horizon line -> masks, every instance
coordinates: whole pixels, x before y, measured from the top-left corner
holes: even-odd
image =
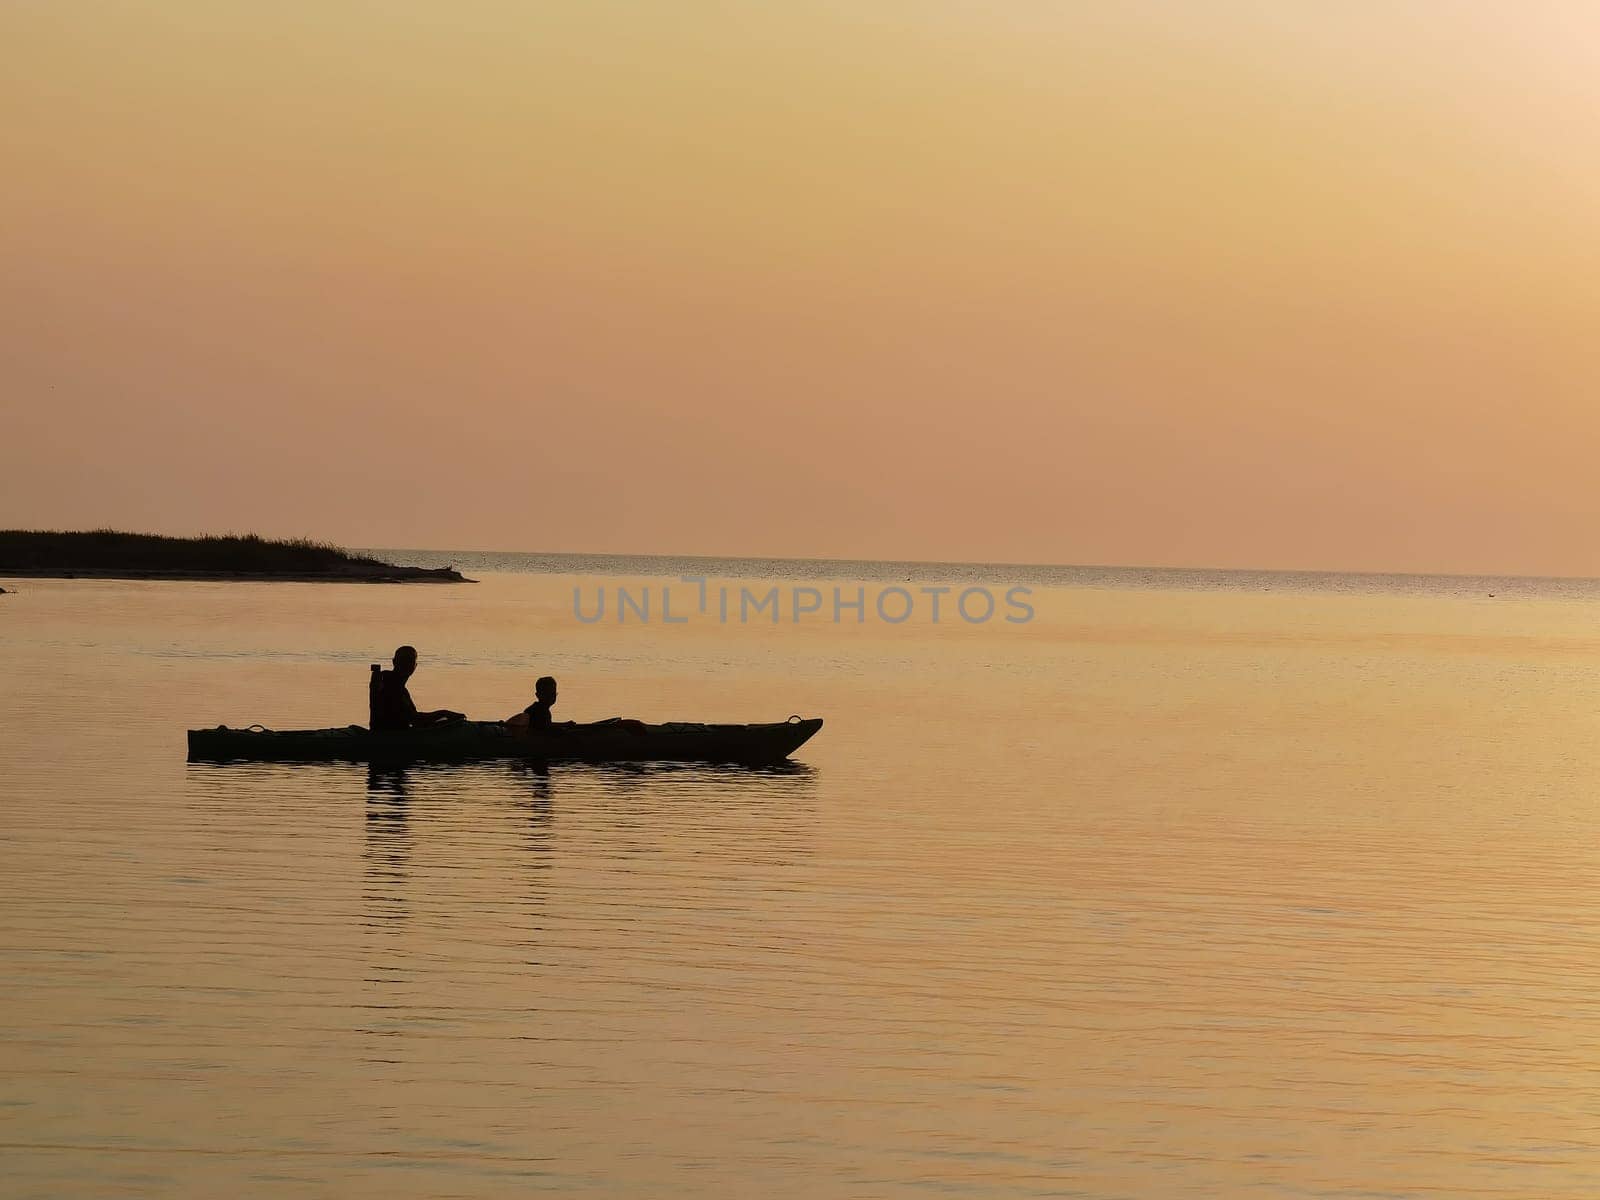
[[[513,550],[454,547],[446,549],[418,546],[358,546],[350,549],[373,553],[417,552],[445,555],[449,554],[516,555],[539,558],[598,558],[717,561],[755,561],[793,563],[826,563],[936,567],[977,567],[1118,572],[1129,571],[1271,575],[1353,576],[1371,578],[1463,579],[1489,579],[1582,582],[1600,582],[1600,576],[1547,574],[1516,572],[1387,570],[1289,567],[1238,567],[1093,563],[1062,563],[1005,561],[838,557],[834,556],[598,551]]]

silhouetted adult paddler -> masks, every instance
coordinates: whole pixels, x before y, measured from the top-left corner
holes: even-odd
[[[369,727],[375,732],[427,727],[464,719],[464,714],[446,709],[419,712],[412,700],[406,685],[417,668],[418,656],[414,646],[400,646],[394,653],[391,670],[383,671],[374,663],[369,688]]]

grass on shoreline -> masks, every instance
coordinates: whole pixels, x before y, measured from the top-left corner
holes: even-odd
[[[399,566],[351,553],[331,543],[306,538],[272,539],[253,534],[191,537],[176,537],[100,529],[85,531],[46,531],[0,530],[0,571],[177,573],[186,574],[216,573],[225,575],[372,578],[460,578],[453,573]]]

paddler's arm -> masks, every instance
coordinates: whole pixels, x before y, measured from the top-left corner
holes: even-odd
[[[466,719],[464,714],[448,709],[417,713],[413,719],[413,727],[427,727]]]

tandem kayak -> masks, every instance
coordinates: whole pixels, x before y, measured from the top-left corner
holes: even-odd
[[[373,732],[362,726],[311,730],[276,731],[256,726],[241,730],[222,726],[188,731],[188,758],[192,761],[252,760],[257,761],[456,761],[503,758],[551,761],[696,761],[762,764],[783,761],[821,728],[823,720],[792,717],[786,722],[762,724],[639,723],[614,721],[532,734],[495,722],[466,721],[418,730]]]

